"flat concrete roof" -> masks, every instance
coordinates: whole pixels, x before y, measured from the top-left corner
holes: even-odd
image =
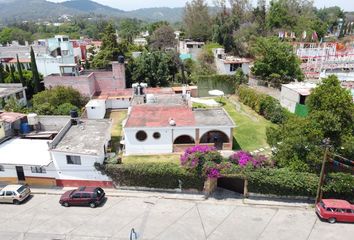
[[[5,97],[16,93],[19,92],[23,91],[26,88],[21,85],[23,84],[0,84],[0,97]]]
[[[282,87],[287,87],[285,88],[291,89],[300,94],[304,96],[306,96],[310,95],[312,89],[314,89],[317,85],[313,83],[305,82],[301,82],[299,83],[295,83],[283,84]]]
[[[199,126],[235,126],[235,124],[233,121],[225,111],[221,108],[217,108],[215,109],[197,109],[193,111],[195,115],[196,125]]]
[[[48,143],[47,145],[48,140],[37,140],[14,138],[16,139],[11,139],[0,144],[0,164],[5,165],[23,165],[46,166],[52,161],[51,158]]]
[[[109,137],[110,133],[111,125],[111,121],[106,119],[100,120],[95,120],[81,119],[79,125],[71,125],[70,127],[63,137],[59,142],[52,150],[53,151],[65,152],[67,153],[89,155],[98,155],[103,152],[103,147]]]

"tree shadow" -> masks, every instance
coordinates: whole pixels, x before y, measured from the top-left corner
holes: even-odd
[[[241,147],[237,141],[235,137],[234,136],[232,142],[233,140],[233,146],[232,150],[242,150]]]

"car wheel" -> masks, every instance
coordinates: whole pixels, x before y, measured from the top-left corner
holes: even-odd
[[[13,204],[18,205],[21,203],[17,200],[13,200]]]
[[[62,206],[67,207],[69,207],[69,203],[68,202],[64,202],[62,205]]]
[[[328,222],[332,224],[336,222],[336,218],[330,218],[329,217]]]
[[[96,207],[96,203],[92,202],[88,205],[92,208],[95,208]]]

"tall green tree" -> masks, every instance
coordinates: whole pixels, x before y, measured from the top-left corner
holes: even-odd
[[[18,81],[15,77],[15,71],[16,73],[15,67],[16,66],[12,65],[10,67],[10,81],[8,82],[13,83],[18,83]]]
[[[208,6],[205,0],[192,0],[191,2],[187,2],[186,4],[183,21],[186,32],[186,37],[193,39],[203,41],[208,41],[211,37],[211,29],[210,27],[211,23],[211,19],[209,13]]]
[[[17,71],[19,75],[19,79],[23,86],[27,85],[26,84],[24,78],[22,69],[22,65],[20,64],[18,54],[16,54],[17,62]]]
[[[353,160],[354,154],[353,142],[354,136],[354,106],[352,102],[352,97],[349,91],[341,87],[340,83],[336,76],[331,76],[322,81],[320,85],[313,90],[306,103],[309,108],[309,114],[306,118],[292,117],[277,128],[271,128],[267,129],[267,139],[269,144],[278,147],[274,157],[278,165],[282,167],[287,167],[299,171],[308,171],[319,172],[324,151],[322,145],[323,138],[330,138],[333,147],[332,151],[339,153],[348,158]]]
[[[117,61],[117,59],[119,55],[123,55],[124,56],[128,51],[128,49],[129,45],[127,41],[121,41],[119,44],[117,41],[117,37],[115,33],[115,30],[112,23],[109,23],[105,29],[105,32],[103,33],[102,40],[102,45],[100,50],[94,57],[92,61],[92,66],[95,68],[107,68],[110,64],[111,61]]]
[[[119,36],[124,39],[130,43],[132,43],[134,38],[139,35],[139,34],[141,30],[141,23],[139,20],[135,19],[122,19],[119,25]]]
[[[37,67],[35,56],[32,46],[31,47],[30,53],[31,59],[31,67],[34,89],[34,93],[38,93],[42,90],[40,80],[40,76]]]
[[[136,82],[146,82],[151,87],[155,87],[159,86],[163,87],[165,86],[169,86],[178,70],[178,67],[175,61],[173,56],[167,53],[160,51],[150,52],[145,52],[139,57],[130,63],[135,65],[131,70],[132,80]]]
[[[0,83],[4,83],[5,81],[6,75],[5,77],[5,72],[4,67],[1,61],[0,63]]]
[[[294,52],[292,46],[285,42],[281,42],[278,38],[274,37],[266,38],[262,37],[258,38],[253,49],[256,59],[254,65],[252,69],[253,74],[258,77],[279,88],[281,83],[287,83],[296,80],[301,81],[305,78],[300,68],[300,61]]]

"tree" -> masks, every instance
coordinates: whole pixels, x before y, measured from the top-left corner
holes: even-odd
[[[175,46],[176,41],[175,37],[174,30],[173,28],[167,25],[162,25],[162,26],[155,30],[152,35],[150,41],[150,45],[152,49],[163,50],[167,49],[165,48],[170,48]]]
[[[18,81],[15,77],[15,75],[14,75],[16,70],[15,69],[14,65],[11,65],[10,68],[10,79],[7,81],[10,83],[18,83]]]
[[[34,93],[39,93],[42,89],[40,81],[40,76],[38,72],[35,56],[32,46],[31,47],[30,53],[31,59],[31,68],[33,80],[34,89]]]
[[[1,61],[0,63],[0,83],[4,83],[5,81],[6,76],[3,64],[2,63]]]
[[[139,34],[141,30],[141,25],[140,27],[141,22],[139,20],[135,19],[125,19],[121,21],[119,25],[119,36],[124,39],[128,41],[130,43],[132,43],[134,38]]]
[[[133,69],[131,70],[132,80],[136,82],[146,82],[149,86],[153,87],[162,86],[168,86],[173,79],[178,70],[178,68],[174,59],[173,55],[164,52],[156,51],[151,53],[147,52],[143,52],[141,56],[133,61],[135,62],[129,63],[134,65]]]
[[[81,109],[87,103],[87,99],[81,95],[78,91],[70,87],[57,86],[51,89],[48,89],[34,95],[33,98],[33,110],[39,114],[44,114],[48,115],[59,114],[67,115],[70,113],[67,111],[72,105],[77,109]]]
[[[279,87],[281,83],[287,83],[295,80],[302,81],[304,77],[302,72],[300,68],[300,61],[294,52],[292,46],[284,42],[282,42],[277,38],[273,37],[267,38],[260,37],[262,38],[258,38],[253,49],[255,54],[256,58],[252,71],[255,76],[261,78],[269,83]]]
[[[334,75],[322,80],[321,84],[313,90],[306,103],[309,109],[309,117],[316,128],[323,133],[324,138],[330,138],[333,145],[337,147],[342,146],[342,138],[349,133],[354,133],[354,107],[351,93],[347,90],[341,87],[339,80],[335,75]]]
[[[19,75],[19,79],[23,86],[27,85],[25,83],[25,82],[22,70],[22,67],[19,61],[18,53],[17,55],[16,53],[17,63],[17,71]]]
[[[189,38],[202,41],[208,41],[211,37],[211,33],[210,29],[211,21],[209,14],[208,6],[204,0],[192,0],[191,2],[187,2],[186,4],[183,21],[186,32],[186,36]]]
[[[110,64],[111,61],[116,61],[119,55],[123,55],[124,56],[128,50],[128,46],[129,46],[128,42],[124,41],[118,43],[114,28],[112,23],[111,23],[107,25],[103,34],[102,41],[102,45],[100,51],[94,57],[92,61],[92,66],[96,68],[107,68]]]
[[[309,108],[309,114],[306,118],[302,118],[293,116],[287,121],[278,127],[267,128],[267,140],[270,145],[278,147],[277,148],[274,158],[279,166],[286,167],[299,171],[319,171],[324,150],[321,145],[324,138],[330,138],[333,149],[332,151],[341,153],[342,155],[352,159],[354,151],[353,147],[354,131],[354,107],[351,95],[349,91],[341,87],[339,82],[336,76],[330,76],[329,78],[323,79],[321,84],[313,90],[306,103]]]

